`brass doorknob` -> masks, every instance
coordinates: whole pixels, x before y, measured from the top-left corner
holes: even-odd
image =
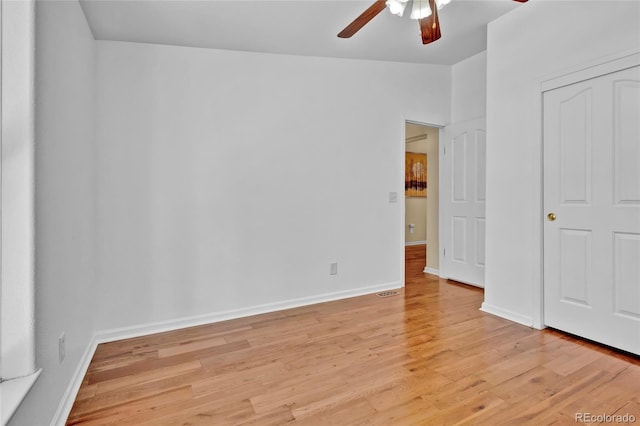
[[[550,221],[555,221],[556,219],[556,214],[554,213],[550,213],[547,215],[547,219]]]

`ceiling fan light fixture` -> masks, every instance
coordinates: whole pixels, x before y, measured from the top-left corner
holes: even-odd
[[[437,7],[438,10],[442,9],[443,7],[451,2],[451,0],[435,0]]]
[[[438,11],[452,0],[375,0],[373,4],[370,6],[338,34],[338,38],[350,38],[364,26],[385,9],[389,8],[390,12],[395,15],[402,16],[409,2],[412,2],[412,9],[411,18],[418,20],[419,22],[422,43],[427,44],[431,43],[441,38],[441,33],[438,15]],[[527,0],[513,0],[522,3],[529,1]]]
[[[410,14],[411,19],[416,19],[416,20],[425,18],[431,15],[432,11],[429,5],[429,0],[413,0],[413,3],[411,15]]]
[[[391,13],[398,16],[402,16],[405,10],[408,3],[408,0],[386,0],[386,4],[389,9],[390,13]]]

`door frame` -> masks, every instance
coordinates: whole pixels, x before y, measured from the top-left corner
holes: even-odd
[[[539,147],[538,152],[539,158],[538,179],[539,191],[532,191],[538,194],[535,201],[538,206],[539,218],[535,223],[537,230],[536,234],[539,238],[538,245],[538,250],[532,254],[537,258],[533,260],[538,263],[539,268],[533,268],[537,275],[534,280],[532,299],[533,303],[533,328],[542,329],[546,328],[544,317],[544,209],[544,131],[544,118],[543,97],[545,92],[576,83],[640,65],[640,50],[633,49],[606,56],[545,77],[539,80],[539,93],[536,99],[537,105],[539,128]]]
[[[401,279],[402,287],[405,287],[405,283],[406,279],[405,274],[405,248],[406,206],[404,192],[406,137],[406,123],[435,128],[439,129],[439,141],[442,137],[442,131],[445,126],[444,124],[435,124],[435,121],[424,121],[402,116],[401,119],[401,135],[399,147],[398,163],[399,167],[399,180],[397,184],[397,191],[400,207],[400,242],[401,246],[400,253],[400,261]],[[442,226],[441,213],[442,215],[441,204],[442,194],[439,190],[439,230],[438,247],[442,239]],[[442,179],[442,171],[439,166],[439,189],[443,188]],[[441,162],[442,156],[441,144],[439,142],[439,155],[438,161]],[[440,276],[442,279],[441,269],[439,266]]]

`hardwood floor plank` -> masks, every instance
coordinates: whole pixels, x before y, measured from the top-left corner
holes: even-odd
[[[319,426],[324,426],[334,423],[337,418],[346,425],[351,424],[374,415],[377,413],[368,400],[364,398],[359,398],[354,400],[350,400],[337,404],[333,404],[326,406],[322,409],[316,409],[305,407],[302,409],[294,409],[293,413],[296,425]]]
[[[164,358],[191,352],[201,349],[205,349],[217,346],[228,344],[224,337],[214,337],[216,338],[191,341],[181,343],[178,345],[173,345],[158,349],[158,358]]]
[[[148,382],[128,387],[125,389],[117,389],[112,391],[97,395],[92,399],[76,400],[70,418],[84,417],[108,410],[112,410],[122,405],[128,404],[134,401],[150,398],[156,395],[172,391],[186,387],[190,387],[192,383],[201,378],[204,372],[196,370],[183,375],[165,378],[152,382]]]
[[[286,423],[290,423],[296,421],[288,406],[280,406],[268,413],[263,415],[256,414],[251,420],[243,421],[233,424],[236,425],[249,426],[253,425],[262,426],[271,426],[282,425]]]
[[[145,416],[153,416],[153,414],[158,408],[175,402],[181,400],[188,400],[192,398],[192,394],[190,386],[183,386],[179,388],[164,392],[155,393],[152,395],[137,399],[124,402],[117,405],[98,409],[90,412],[83,416],[75,416],[73,421],[67,424],[109,425],[114,424],[136,424],[134,418],[134,414],[142,412],[148,413]]]
[[[553,330],[534,330],[479,311],[484,291],[423,273],[426,256],[424,245],[406,248],[406,287],[395,296],[385,298],[369,295],[98,345],[67,422],[71,425],[292,425],[451,425],[455,424],[502,425],[552,425],[575,424],[575,413],[635,415],[640,420],[640,358]]]
[[[89,383],[103,382],[109,380],[134,374],[138,374],[168,366],[174,365],[193,360],[198,360],[202,357],[206,357],[221,353],[231,352],[248,347],[249,343],[245,341],[239,341],[222,345],[218,345],[186,353],[163,358],[147,359],[109,370],[103,371],[93,371],[89,369],[87,376]]]

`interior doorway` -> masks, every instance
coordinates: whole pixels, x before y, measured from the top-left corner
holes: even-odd
[[[405,259],[406,263],[417,256],[423,256],[424,262],[419,264],[423,267],[423,272],[439,275],[439,128],[408,121],[405,124]]]

